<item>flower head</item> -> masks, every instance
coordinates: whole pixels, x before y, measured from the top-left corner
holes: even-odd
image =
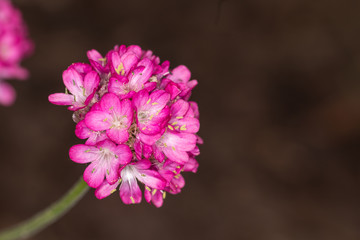
[[[27,70],[19,66],[22,59],[31,53],[33,46],[32,42],[28,38],[27,28],[23,22],[20,11],[13,6],[9,0],[0,0],[0,104],[5,105],[10,105],[14,102],[16,94],[12,87],[3,81],[7,79],[18,79],[23,80],[27,78],[28,74]]]
[[[71,160],[77,163],[89,164],[84,172],[84,179],[90,187],[95,188],[95,196],[100,199],[107,197],[118,189],[121,200],[126,204],[133,204],[141,202],[142,192],[139,182],[144,185],[144,196],[146,201],[158,207],[162,206],[166,193],[178,194],[186,183],[181,172],[197,172],[198,163],[194,158],[200,154],[197,144],[202,144],[201,138],[196,135],[200,128],[198,107],[196,103],[188,101],[192,89],[197,84],[197,80],[190,80],[190,71],[184,66],[179,66],[172,70],[168,61],[161,63],[159,58],[150,51],[144,51],[138,46],[127,46],[122,45],[115,47],[104,56],[95,50],[90,50],[87,54],[90,64],[82,63],[72,64],[63,74],[63,80],[67,90],[63,93],[56,93],[49,96],[49,101],[58,105],[69,105],[69,110],[73,111],[73,120],[77,123],[75,133],[80,139],[87,139],[85,144],[79,144],[71,147],[69,155]]]

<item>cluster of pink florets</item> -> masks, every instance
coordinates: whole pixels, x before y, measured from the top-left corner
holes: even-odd
[[[13,6],[9,0],[0,0],[0,104],[5,105],[11,105],[15,99],[15,90],[7,83],[3,81],[6,79],[18,79],[22,80],[27,78],[28,72],[23,68],[20,65],[21,60],[32,51],[33,46],[31,41],[28,38],[27,29],[23,22],[20,11]]]
[[[73,63],[63,74],[63,80],[67,90],[66,93],[56,93],[49,96],[49,101],[54,104],[61,105],[70,105],[69,110],[74,111],[73,118],[77,124],[75,134],[81,139],[87,139],[86,143],[73,146],[69,151],[70,159],[78,163],[90,163],[84,172],[84,179],[90,187],[96,188],[95,196],[100,199],[107,197],[119,187],[120,197],[125,204],[141,203],[142,195],[137,181],[144,183],[144,196],[147,202],[151,202],[158,207],[162,206],[166,191],[174,195],[180,192],[185,183],[180,172],[187,171],[196,172],[198,167],[195,157],[200,153],[197,144],[201,144],[202,140],[196,134],[200,128],[198,105],[194,102],[188,101],[192,90],[197,84],[197,80],[190,80],[191,74],[187,67],[182,65],[170,70],[168,60],[160,64],[160,59],[150,51],[145,51],[135,45],[127,47],[123,45],[117,46],[103,57],[95,49],[87,52],[90,64],[82,63]]]

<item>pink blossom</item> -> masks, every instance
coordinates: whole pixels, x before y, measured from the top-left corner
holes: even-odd
[[[63,81],[67,89],[72,94],[64,93],[57,93],[49,95],[49,101],[54,104],[59,105],[70,105],[69,110],[75,111],[80,109],[86,107],[92,99],[99,84],[100,78],[97,72],[87,70],[88,65],[78,64],[74,64],[67,69],[63,73]]]
[[[87,55],[91,64],[81,63],[76,63],[70,66],[64,73],[64,83],[69,92],[50,95],[49,100],[58,105],[70,105],[69,110],[74,111],[73,119],[77,123],[75,133],[78,138],[86,140],[85,144],[79,144],[72,147],[69,154],[71,159],[76,163],[89,163],[84,173],[84,178],[90,187],[96,188],[95,195],[99,200],[110,195],[118,189],[121,200],[126,204],[140,203],[143,195],[139,183],[144,184],[144,197],[146,201],[158,207],[162,206],[167,192],[173,194],[178,194],[185,185],[185,181],[182,172],[197,172],[199,165],[195,158],[201,153],[197,145],[203,143],[202,139],[197,135],[200,127],[198,107],[196,103],[188,101],[193,87],[197,84],[197,80],[190,80],[191,76],[190,72],[183,64],[172,70],[168,61],[160,62],[160,58],[148,50],[142,50],[139,46],[133,45],[129,46],[122,45],[113,47],[105,56],[94,50],[89,50]]]
[[[13,104],[14,101],[16,96],[15,90],[8,84],[4,82],[0,82],[0,104],[5,105],[3,106],[8,106],[12,104]]]
[[[138,182],[139,181],[145,184],[145,186],[149,188],[164,189],[166,185],[166,182],[157,171],[149,169],[152,163],[148,160],[141,160],[127,165],[121,169],[121,180],[111,186],[108,182],[104,182],[96,191],[96,196],[101,199],[109,195],[120,185],[119,192],[120,190],[120,196],[122,200],[125,204],[132,204],[141,202],[142,195],[141,191],[139,187]]]
[[[87,126],[91,129],[95,131],[106,131],[107,136],[113,141],[118,144],[124,143],[128,140],[129,136],[128,130],[132,122],[133,116],[133,111],[130,100],[126,99],[121,101],[116,95],[111,93],[105,94],[100,101],[100,109],[90,111],[85,117],[85,122]]]
[[[186,133],[179,133],[175,131],[168,130],[162,135],[158,141],[153,145],[153,149],[155,153],[157,159],[161,162],[165,155],[169,159],[175,162],[182,164],[186,163],[188,161],[189,157],[187,152],[195,149],[196,145],[196,137],[194,134]]]
[[[164,127],[165,122],[169,116],[169,109],[167,106],[167,104],[170,99],[170,95],[162,90],[157,90],[150,94],[145,90],[143,90],[134,96],[133,100],[133,104],[136,109],[137,113],[137,123],[139,127],[139,130],[145,134],[151,135],[159,133]]]
[[[168,123],[168,128],[171,130],[179,132],[191,133],[195,133],[199,131],[200,125],[198,118],[196,118],[194,113],[191,107],[190,108],[190,103],[181,99],[180,99],[172,105],[170,110],[171,118]]]
[[[190,99],[191,91],[198,83],[197,80],[191,80],[190,82],[191,74],[191,73],[187,67],[183,65],[181,65],[172,70],[170,74],[166,76],[169,79],[173,82],[177,84],[177,85],[181,91],[179,94],[179,96],[186,100]]]
[[[20,66],[21,61],[32,52],[33,44],[28,37],[27,29],[22,19],[21,12],[13,6],[9,0],[0,0],[0,82],[1,86],[0,95],[0,104],[8,106],[14,102],[15,98],[15,91],[8,85],[4,83],[4,79],[18,79],[23,80],[27,78],[28,74],[27,70]]]
[[[84,179],[90,187],[96,188],[100,186],[106,176],[106,181],[110,184],[114,184],[118,180],[119,176],[118,170],[120,165],[124,165],[130,162],[132,155],[130,148],[126,145],[118,145],[118,146],[109,140],[105,140],[98,143],[94,146],[90,146],[82,144],[76,145],[71,148],[69,153],[70,159],[77,163],[91,163],[86,169],[84,173]]]

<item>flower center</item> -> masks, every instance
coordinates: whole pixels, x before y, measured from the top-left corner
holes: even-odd
[[[99,156],[101,156],[101,160],[107,163],[108,163],[113,159],[114,155],[114,153],[110,150],[106,148],[100,148],[101,155]]]
[[[127,128],[127,126],[124,122],[127,120],[127,116],[125,115],[119,117],[117,116],[115,116],[114,119],[113,123],[113,127],[121,129],[126,128]]]
[[[138,112],[138,121],[142,123],[146,122],[148,118],[148,112],[146,111],[142,111]]]

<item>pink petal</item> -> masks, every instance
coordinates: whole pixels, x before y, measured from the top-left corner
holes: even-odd
[[[107,130],[106,129],[106,133],[109,138],[116,143],[119,144],[125,143],[128,139],[129,138],[129,134],[127,129],[123,129],[111,128]]]
[[[174,177],[170,183],[169,188],[170,186],[170,193],[175,194],[179,194],[177,193],[181,192],[181,187],[182,189],[185,185],[185,181],[182,175],[180,174],[175,176]]]
[[[149,158],[151,156],[152,152],[152,147],[148,145],[143,143],[138,139],[136,139],[134,143],[134,148],[136,155],[138,159],[142,159],[143,155],[145,158]]]
[[[180,88],[176,83],[172,82],[171,82],[165,87],[165,91],[169,93],[171,97],[171,100],[173,100],[181,93],[181,89]]]
[[[83,87],[83,80],[80,74],[74,69],[70,67],[68,69],[63,72],[63,81],[66,87],[72,94],[77,95],[82,95],[83,93],[83,89],[80,87]]]
[[[134,91],[140,91],[138,90],[142,89],[142,85],[150,78],[153,72],[154,68],[152,63],[150,59],[144,58],[146,59],[141,60],[138,64],[139,67],[132,72],[135,74],[130,73],[128,76],[130,85]]]
[[[138,126],[141,132],[145,134],[152,135],[157,134],[163,130],[170,116],[170,114],[169,116],[170,111],[168,106],[164,107],[160,112],[156,112],[155,114],[151,114],[147,121],[143,122],[137,121],[138,122]],[[137,115],[140,116],[141,112]]]
[[[140,59],[133,53],[129,52],[120,57],[123,64],[123,66],[125,70],[125,72],[129,72],[134,66],[138,61]]]
[[[197,145],[193,150],[190,151],[191,154],[195,156],[198,156],[200,153],[200,151]]]
[[[145,105],[146,105],[147,102],[149,98],[149,94],[146,90],[142,90],[140,91],[136,94],[135,94],[133,99],[132,102],[135,108],[140,108]]]
[[[101,98],[100,103],[101,109],[106,112],[110,114],[114,113],[118,113],[120,108],[120,100],[115,94],[111,93],[107,93]]]
[[[122,62],[121,61],[120,57],[118,52],[112,52],[110,56],[111,60],[112,67],[111,65],[112,73],[114,74],[123,75],[125,74],[125,70]]]
[[[150,168],[152,164],[151,163],[149,160],[145,159],[144,159],[142,160],[141,160],[135,163],[134,166],[137,170],[145,170]]]
[[[197,142],[195,143],[199,144],[203,144],[204,142],[202,138],[200,136],[196,135],[197,139]]]
[[[174,162],[170,160],[166,160],[161,168],[158,169],[159,174],[168,182],[169,182],[172,180],[174,176],[179,174],[181,170],[181,166],[177,163]]]
[[[177,116],[182,117],[188,112],[189,108],[189,103],[181,99],[180,99],[174,103],[171,107],[171,111],[170,112],[172,116]]]
[[[98,165],[98,162],[93,162],[85,169],[83,177],[84,177],[84,180],[90,187],[95,188],[99,187],[103,181],[105,176],[105,173],[106,169],[105,169],[101,166]]]
[[[2,82],[0,84],[0,104],[4,105],[5,106],[9,106],[13,104],[15,100],[16,96],[16,92],[15,91],[10,84],[9,84]]]
[[[114,151],[116,150],[116,144],[114,143],[110,140],[105,140],[100,142],[96,145],[100,148],[105,148],[110,150],[115,153]]]
[[[152,193],[151,195],[152,190],[151,189],[147,187],[146,189],[145,187],[144,193],[144,197],[147,202],[150,203],[152,198]]]
[[[179,96],[186,100],[188,100],[190,98],[192,89],[198,84],[197,80],[191,80],[193,81],[189,81],[186,86],[180,94]]]
[[[154,158],[158,160],[160,163],[164,161],[165,157],[161,150],[157,147],[154,144],[153,146],[153,150]]]
[[[109,81],[109,83],[108,88],[110,93],[113,93],[117,95],[118,96],[124,95],[129,93],[129,89],[127,89],[127,85],[128,79],[125,77],[120,78],[120,79],[113,77],[111,77]]]
[[[164,108],[167,103],[169,102],[170,98],[170,94],[166,92],[163,90],[156,90],[158,91],[154,91],[150,96],[151,100],[152,109],[155,109],[152,111],[157,111],[160,109]]]
[[[100,62],[103,57],[102,56],[97,50],[92,49],[92,50],[87,51],[87,58],[88,56],[89,60],[92,60],[96,62]]]
[[[177,125],[177,131],[188,133],[196,133],[199,131],[200,125],[198,118],[186,117],[185,118],[177,119],[171,119],[173,120],[169,121],[169,124],[171,124],[171,129],[176,127]]]
[[[125,116],[126,118],[124,122],[128,127],[129,128],[133,120],[133,114],[134,110],[133,110],[131,101],[129,99],[125,99],[121,101],[120,105],[120,109],[118,113],[119,116]]]
[[[94,131],[90,129],[86,126],[85,120],[82,120],[76,125],[75,134],[78,138],[83,139],[89,139],[86,141],[86,145],[94,145],[99,142],[104,140],[107,139],[106,133],[104,132],[98,131]]]
[[[174,146],[177,150],[182,151],[190,151],[194,149],[196,145],[196,141],[197,139],[195,135],[194,134],[186,133],[177,133],[169,131],[166,134],[167,138],[166,141],[163,141],[169,146]]]
[[[93,71],[87,73],[84,79],[84,87],[86,91],[87,95],[89,95],[93,93],[97,88],[99,84],[100,80],[100,78],[97,72]]]
[[[171,75],[168,77],[176,83],[186,83],[190,80],[191,74],[191,73],[187,67],[183,65],[181,65],[175,68],[171,71]]]
[[[87,113],[85,117],[85,122],[87,127],[95,131],[102,131],[110,128],[112,124],[112,116],[108,113],[101,111],[91,111]]]
[[[157,86],[157,83],[155,82],[146,82],[144,85],[144,90],[145,90],[149,92],[153,91]]]
[[[85,123],[85,120],[81,120],[83,121],[78,122],[77,126],[76,124],[75,134],[78,138],[82,139],[86,139],[89,138],[93,131],[88,128]]]
[[[152,189],[148,187],[146,187],[144,192],[144,196],[147,202],[151,202],[158,208],[162,206],[163,202],[163,195],[162,191],[161,191],[157,189]]]
[[[175,150],[171,148],[164,148],[163,151],[166,156],[171,160],[178,163],[183,164],[187,162],[189,158],[188,154],[184,151],[182,151],[175,149]]]
[[[75,69],[77,73],[78,72],[81,76],[87,75],[85,74],[89,72],[93,69],[92,68],[89,64],[78,62],[79,63],[74,63],[69,67]]]
[[[111,185],[107,181],[103,181],[103,182],[95,191],[95,195],[98,199],[102,199],[110,195],[114,192],[115,192],[117,187],[119,186],[120,182],[120,180],[117,181],[117,182]]]
[[[138,135],[139,139],[144,143],[148,145],[152,145],[161,138],[162,134],[162,133],[157,134],[153,135],[147,135],[143,133],[140,132]]]
[[[127,164],[131,161],[132,157],[132,153],[128,145],[120,144],[122,145],[118,145],[114,150],[114,152],[118,158],[120,163],[123,164]]]
[[[137,55],[135,56],[141,57],[142,51],[141,47],[137,45],[131,45],[127,47],[127,51],[132,52],[135,54]]]
[[[199,111],[198,104],[195,102],[190,101],[189,103],[190,105],[191,110],[192,108],[193,116],[191,117],[199,118]]]
[[[131,204],[140,203],[142,198],[141,190],[140,189],[137,182],[136,178],[130,178],[130,179],[126,181],[123,180],[120,186],[120,197],[125,204]]]
[[[106,68],[103,66],[106,62],[106,58],[104,59],[101,54],[97,51],[93,49],[93,50],[88,51],[87,54],[89,60],[91,64],[98,72],[102,73],[106,72]]]
[[[93,131],[93,132],[88,139],[85,144],[88,145],[96,145],[97,143],[105,140],[108,139],[106,133],[102,131],[101,132],[97,131],[98,132]]]
[[[165,188],[166,184],[166,182],[157,171],[151,170],[138,170],[140,174],[141,175],[137,175],[138,180],[145,184],[146,185],[152,188],[161,189],[161,190]]]
[[[155,193],[152,193],[152,203],[158,208],[162,206],[163,204],[163,193],[159,190],[158,189]],[[155,188],[153,191],[154,192]]]
[[[59,105],[72,105],[72,104],[74,100],[74,96],[69,94],[61,93],[57,93],[49,95],[48,99],[52,104]]]
[[[106,170],[106,179],[109,184],[113,184],[116,183],[120,176],[119,173],[120,162],[115,158],[113,162],[111,163],[109,168],[107,169]]]
[[[77,163],[87,163],[93,161],[97,158],[98,154],[97,155],[98,150],[96,147],[84,145],[85,144],[79,144],[71,147],[69,151],[69,155],[71,160]]]
[[[186,162],[183,168],[183,171],[187,172],[191,172],[196,173],[198,169],[199,163],[194,159],[196,158],[190,157],[188,161],[189,162]]]

